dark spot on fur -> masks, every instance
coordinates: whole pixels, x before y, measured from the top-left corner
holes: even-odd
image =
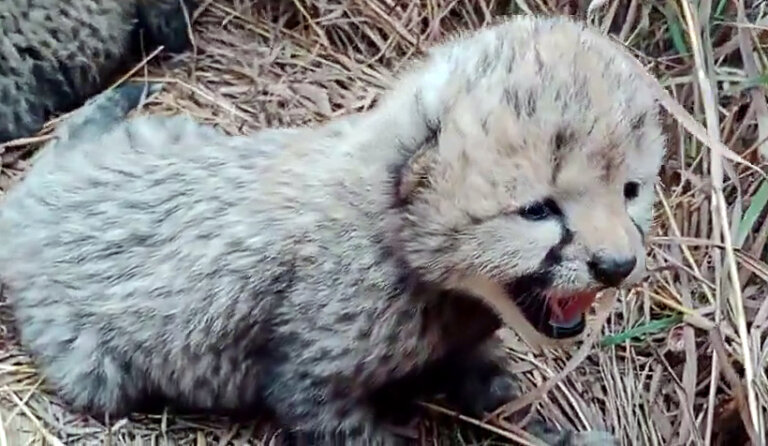
[[[595,128],[597,123],[597,119],[595,118],[594,117],[587,131],[587,135],[589,135],[591,136],[594,131]]]
[[[647,117],[647,113],[644,112],[634,117],[630,122],[630,126],[631,130],[635,132],[639,130],[645,125]]]
[[[489,126],[488,128],[489,122],[489,116],[486,116],[481,119],[481,127],[485,135],[488,135],[489,133]]]
[[[575,134],[573,130],[566,128],[561,128],[554,133],[552,145],[553,145],[552,159],[551,184],[555,184],[562,168],[562,164],[564,160],[566,150],[570,148],[573,143],[573,141]]]
[[[519,116],[521,111],[520,108],[519,98],[517,92],[508,86],[504,88],[503,95],[503,99],[506,105],[513,110],[515,114]]]
[[[624,160],[624,156],[619,144],[613,142],[607,144],[602,150],[598,151],[596,155],[599,158],[595,161],[601,165],[601,170],[599,177],[604,183],[611,183]]]
[[[507,49],[508,53],[506,66],[506,70],[509,74],[510,73],[514,72],[516,69],[516,63],[517,61],[515,56],[514,53],[509,53],[512,49]]]
[[[473,77],[469,76],[467,76],[464,81],[464,89],[467,94],[471,93],[475,86],[477,82]]]
[[[524,112],[527,117],[532,117],[536,113],[537,107],[537,100],[535,94],[532,92],[527,92],[524,107]]]
[[[440,134],[442,130],[442,125],[440,121],[432,119],[433,120],[427,120],[425,121],[427,128],[427,135],[424,141],[419,146],[436,145]]]
[[[562,151],[569,144],[573,138],[573,131],[566,128],[561,128],[555,133],[554,138],[554,150],[558,152]]]
[[[555,92],[554,99],[555,103],[558,103],[564,106],[566,105],[563,100],[564,98],[563,90],[559,87]]]
[[[98,36],[102,34],[99,29],[95,24],[89,22],[83,24],[84,29],[80,32],[85,31],[92,36]]]
[[[528,91],[522,94],[510,87],[505,87],[502,95],[504,102],[509,108],[513,110],[516,116],[532,117],[536,113],[537,107],[537,99],[535,93],[532,91]]]
[[[51,105],[42,111],[44,120],[48,118],[49,114],[59,109],[66,108],[70,108],[76,105],[77,100],[75,96],[74,82],[69,75],[69,70],[60,62],[51,57],[48,57],[35,48],[28,47],[17,50],[21,56],[32,62],[32,75],[37,88],[40,93],[50,98]]]

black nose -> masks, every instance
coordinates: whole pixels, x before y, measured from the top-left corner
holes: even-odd
[[[594,256],[588,265],[592,274],[596,280],[605,285],[611,287],[616,287],[632,272],[636,264],[636,257],[619,258],[606,256]]]

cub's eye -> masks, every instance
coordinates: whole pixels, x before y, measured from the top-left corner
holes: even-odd
[[[546,200],[531,203],[525,206],[518,211],[518,214],[523,218],[533,221],[538,221],[550,218],[554,216],[561,215],[561,211],[553,199],[544,199]]]
[[[624,184],[624,197],[628,200],[634,200],[639,195],[640,183],[635,181],[631,181]]]

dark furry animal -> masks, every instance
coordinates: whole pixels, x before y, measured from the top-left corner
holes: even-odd
[[[149,395],[159,395],[174,404],[207,411],[267,408],[299,438],[322,444],[393,444],[400,440],[384,428],[381,409],[407,403],[419,391],[441,392],[458,408],[478,415],[513,397],[516,387],[494,335],[502,320],[520,332],[525,326],[546,338],[573,338],[584,330],[585,313],[598,290],[635,283],[645,272],[644,235],[651,224],[654,184],[665,148],[654,94],[634,62],[602,35],[566,19],[519,17],[435,47],[368,111],[313,128],[271,129],[233,138],[183,116],[123,118],[141,97],[141,86],[128,86],[100,95],[59,127],[59,133],[0,207],[0,275],[19,324],[22,342],[32,352],[49,383],[77,409],[116,416],[131,412]],[[600,432],[549,432],[548,439],[557,445],[610,444],[610,436]],[[518,319],[504,319],[511,309]]]
[[[13,139],[33,135],[54,114],[69,111],[103,88],[111,75],[139,54],[142,41],[147,50],[162,44],[170,52],[180,52],[188,46],[189,40],[184,6],[191,8],[194,2],[190,0],[1,0],[0,5],[0,143]]]

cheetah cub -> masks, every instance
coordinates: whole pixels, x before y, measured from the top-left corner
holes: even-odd
[[[67,122],[22,182],[9,192],[0,213],[0,270],[26,346],[35,355],[44,376],[74,408],[98,414],[125,415],[152,395],[177,407],[207,411],[270,410],[286,427],[290,439],[313,444],[397,444],[402,440],[383,426],[388,408],[437,393],[459,410],[478,415],[513,397],[517,388],[505,365],[494,333],[505,319],[496,295],[500,291],[527,328],[549,339],[573,338],[584,330],[585,313],[599,290],[634,283],[644,270],[643,238],[650,224],[654,182],[664,148],[656,104],[636,65],[607,39],[567,19],[521,17],[442,44],[405,74],[373,109],[317,128],[273,129],[233,138],[183,117],[145,116],[124,120],[125,113],[138,103],[142,87],[129,85],[96,97]],[[537,423],[529,428],[557,445],[606,444],[611,437],[601,432],[561,432]]]
[[[69,111],[103,88],[111,75],[125,63],[138,57],[142,39],[147,51],[158,44],[173,52],[180,52],[188,46],[188,29],[184,6],[191,7],[195,2],[191,0],[0,0],[0,143],[16,138],[29,136],[41,129],[45,121],[57,113]]]

